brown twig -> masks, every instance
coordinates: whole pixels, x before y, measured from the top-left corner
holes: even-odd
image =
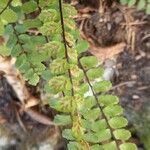
[[[51,119],[43,114],[42,114],[35,110],[31,108],[25,109],[23,108],[24,111],[34,120],[42,124],[48,125],[57,126]]]
[[[142,25],[148,23],[145,21],[140,22],[134,21],[136,22],[123,23],[120,24],[123,26],[131,26]]]
[[[135,84],[137,82],[135,81],[128,81],[121,83],[114,86],[109,90],[113,90],[120,87],[130,84]]]
[[[27,132],[27,130],[22,120],[21,119],[19,114],[17,110],[15,110],[16,114],[17,120],[20,126],[23,130],[25,132]]]

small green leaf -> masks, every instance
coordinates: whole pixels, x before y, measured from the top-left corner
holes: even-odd
[[[146,4],[145,0],[139,0],[138,5],[137,6],[138,10],[144,9]]]
[[[76,40],[73,35],[72,32],[65,32],[65,34],[66,40],[71,47],[73,47],[76,41]]]
[[[89,45],[86,41],[82,41],[78,43],[75,47],[75,49],[76,49],[78,53],[80,53],[84,52],[88,50]]]
[[[81,84],[79,89],[77,90],[78,94],[84,95],[82,94],[85,93],[89,91],[89,85],[86,83],[82,83],[84,84]]]
[[[50,69],[52,74],[56,74],[57,75],[62,74],[66,72],[67,72],[67,71],[69,68],[70,67],[67,61],[65,60],[67,59],[55,59],[50,65]]]
[[[0,55],[5,56],[3,57],[8,56],[9,56],[11,52],[11,50],[10,49],[5,46],[7,45],[0,45]]]
[[[63,76],[57,76],[53,78],[49,81],[50,88],[51,87],[53,92],[56,93],[63,92],[61,91],[67,90],[71,90],[72,85],[71,85],[70,81],[67,77]]]
[[[94,96],[93,98],[93,96],[89,96],[88,98],[87,96],[84,102],[84,104],[85,108],[89,108],[90,109],[97,104],[96,103]]]
[[[22,74],[23,73],[27,72],[30,68],[30,63],[29,62],[25,62],[23,63],[19,66],[19,70]]]
[[[22,4],[23,3],[19,0],[13,0],[11,4],[12,6],[16,7],[17,6],[21,6]]]
[[[18,69],[23,63],[27,61],[27,59],[26,54],[22,54],[18,56],[16,61],[15,64]]]
[[[95,68],[91,69],[87,71],[87,75],[90,80],[94,80],[94,79],[102,77],[103,73],[104,73],[104,69],[102,68]]]
[[[107,124],[105,119],[101,119],[101,120],[96,121],[91,124],[92,128],[91,126],[91,130],[96,131],[94,132],[98,132],[107,128]]]
[[[38,45],[45,44],[46,44],[46,38],[45,37],[40,35],[41,36],[32,35],[31,37],[31,41],[35,44],[40,44]]]
[[[117,116],[123,114],[123,108],[121,106],[117,105],[110,105],[112,106],[108,106],[103,109],[104,112],[106,116],[112,117]]]
[[[45,69],[46,68],[44,64],[40,62],[36,62],[38,63],[32,64],[34,69],[34,73],[35,72],[39,75],[43,74],[42,73]]]
[[[53,108],[58,111],[61,111],[62,107],[61,101],[59,100],[53,99],[52,101],[51,99],[49,103],[51,108]],[[51,93],[51,88],[50,91]]]
[[[121,4],[125,5],[126,4],[128,3],[128,0],[120,0]]]
[[[50,4],[48,3],[52,4],[58,2],[56,1],[51,1],[39,0],[39,6],[42,7],[46,7]]]
[[[35,45],[32,41],[31,43],[31,39],[30,41],[24,43],[24,45],[22,42],[22,47],[24,51],[28,53],[29,52],[33,51],[33,49],[35,53],[36,51],[35,52],[36,46]],[[29,55],[31,54],[27,54]],[[28,57],[29,57],[30,56],[28,56]]]
[[[41,73],[43,74],[41,75],[43,79],[47,80],[47,81],[51,79],[53,76],[50,70],[45,70]]]
[[[148,5],[147,3],[146,12],[148,14],[150,14],[150,2]]]
[[[117,147],[115,142],[110,142],[112,143],[105,144],[103,145],[103,149],[106,150],[117,150]]]
[[[36,2],[32,0],[28,1],[30,2],[26,2],[22,5],[22,9],[24,13],[28,13],[27,14],[32,12],[35,11],[38,7]]]
[[[97,144],[92,146],[91,145],[90,150],[103,150],[102,146],[101,146]]]
[[[105,106],[114,105],[119,103],[119,98],[117,96],[113,95],[103,95],[99,96],[99,102],[101,106],[103,104]]]
[[[100,116],[100,112],[99,108],[95,108],[87,111],[86,109],[86,112],[83,112],[83,115],[85,119],[90,120],[95,120]]]
[[[34,51],[30,53],[28,53],[28,60],[34,64],[39,64],[37,63],[42,64],[40,63],[47,59],[47,56],[42,53],[41,53]],[[42,65],[41,66],[42,68]]]
[[[12,35],[14,31],[14,29],[12,25],[10,24],[9,24],[5,26],[5,30],[4,34],[8,36]]]
[[[92,124],[91,121],[84,119],[80,120],[82,121],[82,126],[86,129],[91,129]]]
[[[127,126],[128,122],[127,119],[126,119],[123,117],[115,117],[109,120],[109,122],[110,126],[114,129],[122,128],[123,127]]]
[[[73,7],[70,5],[66,3],[65,4],[64,2],[63,7],[64,16],[68,18],[72,17],[77,15],[77,10]]]
[[[135,144],[131,143],[124,143],[120,145],[120,150],[138,150]]]
[[[34,73],[34,72],[33,68],[31,68],[25,72],[23,76],[24,80],[29,80],[29,79]]]
[[[18,44],[12,48],[11,53],[12,56],[15,57],[19,56],[19,55],[22,51],[22,49],[20,45]]]
[[[11,49],[17,44],[17,39],[16,35],[12,34],[9,36],[9,38],[6,45],[8,47]]]
[[[2,9],[7,5],[8,1],[9,0],[1,0],[0,10],[1,9]]]
[[[42,22],[46,23],[45,22],[55,21],[55,22],[59,20],[59,16],[58,12],[54,9],[43,9],[39,16],[39,18]]]
[[[134,5],[135,5],[136,1],[137,0],[129,0],[128,5],[130,7]]]
[[[24,24],[18,24],[15,26],[15,30],[19,33],[23,33],[26,32],[26,28],[25,28]]]
[[[56,58],[64,58],[65,54],[64,56],[65,53],[63,44],[58,40],[59,41],[52,41],[45,44],[44,45],[42,49],[42,50],[47,52],[47,55],[49,55],[49,57]]]
[[[35,72],[30,78],[29,80],[29,84],[34,85],[32,86],[36,86],[39,81],[40,78],[39,77]]]
[[[42,22],[38,19],[28,19],[24,21],[24,25],[26,29],[34,28],[38,28],[42,26]]]
[[[25,34],[22,34],[18,36],[20,42],[22,43],[26,43],[30,42],[31,37],[29,35]]]
[[[72,131],[71,129],[65,129],[62,131],[62,135],[65,139],[70,140],[75,140],[73,136]]]
[[[53,22],[47,22],[43,24],[44,25],[40,27],[39,30],[43,35],[48,36],[52,36],[53,34],[53,36],[57,34],[60,34],[61,32],[61,27],[59,23]]]
[[[126,141],[124,140],[128,140],[131,136],[131,133],[127,130],[123,129],[118,129],[113,132],[113,133],[116,139]]]
[[[73,20],[64,18],[65,23],[66,31],[70,30],[72,31],[76,29],[75,21]],[[74,38],[76,38],[75,35]],[[69,32],[70,32],[71,31],[69,31]],[[74,32],[73,31],[73,33],[74,33]]]
[[[44,86],[44,92],[49,93],[51,93],[51,88],[47,82]]]
[[[112,138],[111,137],[110,129],[103,129],[105,130],[101,130],[95,134],[97,136],[98,140],[97,142],[103,142]]]
[[[17,17],[15,12],[14,11],[10,9],[6,9],[1,15],[1,19],[4,24],[12,23],[17,21]]]
[[[76,51],[73,49],[68,49],[68,54],[70,61],[71,64],[77,64],[78,60],[78,56]]]
[[[80,150],[78,149],[83,150],[85,149],[82,149],[82,147],[79,143],[75,142],[68,142],[70,143],[66,146],[68,146],[68,150]]]
[[[88,142],[96,143],[98,140],[97,136],[93,133],[87,133],[83,135],[83,139],[87,141]]]
[[[73,107],[71,101],[71,97],[64,97],[63,99],[59,100],[51,100],[50,102],[50,106],[58,111],[63,112],[69,113],[73,111],[74,108]],[[50,90],[51,92],[51,89]]]
[[[3,35],[4,31],[4,25],[1,20],[0,18],[0,35]]]
[[[96,57],[94,56],[89,56],[87,57],[82,57],[80,60],[81,64],[85,69],[89,69],[96,66],[98,63],[98,61]]]
[[[101,92],[106,92],[111,89],[112,85],[110,81],[99,81],[101,82],[96,82],[93,86],[94,90],[96,93]]]
[[[54,119],[54,122],[59,125],[67,125],[71,123],[71,117],[68,115],[56,115]]]
[[[15,7],[11,7],[14,12],[16,13],[17,19],[18,22],[15,23],[22,23],[22,22],[25,18],[25,14],[24,14],[22,9],[21,6],[17,6]],[[20,2],[22,3],[21,0]],[[13,1],[14,1],[15,0],[13,0]]]

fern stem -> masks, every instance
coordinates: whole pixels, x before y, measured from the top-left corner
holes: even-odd
[[[111,135],[115,142],[117,147],[117,150],[119,150],[119,144],[118,140],[116,140],[113,134],[113,130],[109,124],[108,120],[102,108],[99,103],[98,98],[92,86],[92,84],[91,84],[89,79],[84,68],[81,63],[79,59],[79,64],[80,66],[83,71],[85,77],[89,86],[91,89],[93,95],[100,110],[102,114],[102,117],[105,119],[108,126],[110,130]]]
[[[66,38],[65,34],[64,21],[63,17],[62,4],[61,0],[59,0],[59,4],[60,16],[61,20],[62,34],[63,41],[65,49],[65,57],[68,63],[69,63],[69,59],[67,46],[67,42],[65,36]],[[68,73],[70,80],[70,81],[72,85],[72,90],[71,88],[72,96],[74,96],[74,92],[73,85],[72,77],[70,69],[68,69]]]

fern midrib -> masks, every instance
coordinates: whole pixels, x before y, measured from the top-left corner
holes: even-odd
[[[89,79],[85,70],[80,61],[81,60],[77,60],[79,61],[79,65],[81,66],[81,70],[82,69],[88,84],[91,89],[93,95],[100,110],[102,114],[102,116],[105,120],[109,129],[110,129],[111,136],[114,140],[116,144],[117,148],[117,150],[121,150],[119,148],[119,141],[115,139],[114,135],[113,134],[113,130],[109,124],[108,120],[103,110],[98,101],[98,98],[93,88],[91,82],[90,84],[90,79]]]
[[[67,45],[66,41],[67,43],[65,33],[64,23],[63,14],[62,8],[62,4],[61,0],[59,0],[59,9],[61,22],[62,32],[63,43],[65,48],[65,57],[68,63],[69,63],[69,59]],[[74,95],[73,81],[72,78],[71,71],[72,70],[68,69],[68,76],[69,74],[70,81],[72,85],[72,88],[71,91],[73,97]]]

